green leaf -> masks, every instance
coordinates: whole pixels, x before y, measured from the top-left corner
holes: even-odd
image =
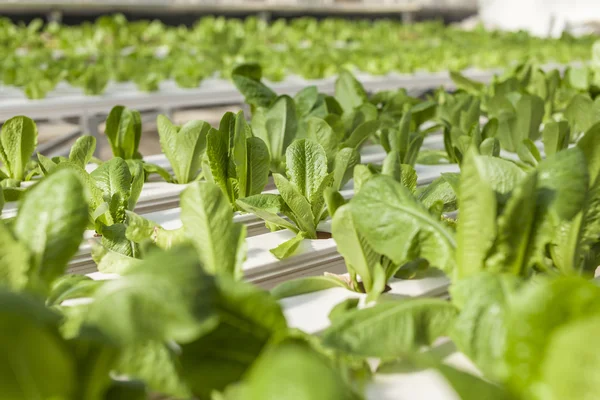
[[[571,99],[564,112],[564,116],[569,123],[573,136],[577,137],[581,134],[587,131],[600,120],[600,108],[594,104],[591,98],[587,95],[581,94],[577,94]]]
[[[600,122],[599,122],[588,129],[577,144],[577,147],[583,151],[588,167],[590,184],[594,183],[600,173]]]
[[[554,279],[541,279],[529,285],[521,291],[511,300],[509,316],[506,323],[507,329],[505,361],[508,368],[507,383],[510,388],[525,395],[533,395],[543,382],[542,370],[545,366],[545,358],[547,354],[551,354],[553,339],[563,328],[578,321],[583,321],[592,317],[597,318],[600,314],[600,304],[598,300],[600,293],[600,288],[587,280],[577,277],[561,277]]]
[[[152,392],[159,393],[177,398],[190,398],[192,394],[180,375],[180,367],[176,352],[164,343],[159,341],[145,341],[147,342],[136,343],[126,347],[121,355],[114,369],[117,374],[127,376],[133,378],[142,380]]]
[[[115,223],[123,222],[125,217],[125,211],[128,207],[132,181],[131,173],[127,163],[123,158],[116,157],[102,164],[90,174],[95,182],[97,188],[101,189],[103,201],[109,204],[109,209],[110,218],[103,222],[107,225]]]
[[[167,182],[170,183],[174,183],[174,181],[169,172],[165,169],[157,165],[144,162],[143,164],[143,168],[145,172],[148,176],[154,173],[158,175]]]
[[[213,390],[222,391],[227,385],[239,381],[270,342],[280,340],[287,332],[286,320],[277,301],[266,292],[244,282],[234,282],[229,279],[218,278],[218,292],[213,296],[212,303],[214,307],[217,323],[213,330],[201,336],[197,340],[183,345],[180,359],[184,378],[196,396],[202,399],[208,399]]]
[[[457,242],[456,261],[457,267],[455,273],[455,278],[462,278],[483,270],[485,260],[496,238],[497,224],[496,220],[497,206],[496,191],[503,194],[510,191],[523,176],[523,172],[510,162],[493,157],[477,155],[474,151],[469,151],[462,165],[458,202],[459,201],[461,213],[457,227]]]
[[[212,274],[225,275],[235,278],[240,278],[242,274],[242,266],[246,253],[245,242],[246,232],[244,226],[233,222],[233,211],[225,196],[216,185],[206,182],[196,182],[186,189],[181,195],[181,216],[185,233],[197,249],[199,258],[205,269]]]
[[[323,334],[323,341],[326,346],[358,356],[367,357],[376,357],[385,360],[392,360],[418,349],[422,346],[429,346],[439,337],[447,334],[457,315],[457,309],[447,301],[435,299],[413,299],[407,300],[385,302],[366,309],[350,311],[338,318]]]
[[[84,168],[91,159],[95,151],[96,147],[96,138],[92,136],[85,135],[78,138],[72,147],[70,151],[69,158],[70,161],[82,168]]]
[[[26,172],[26,167],[34,152],[37,145],[38,132],[35,122],[29,118],[24,116],[17,116],[5,121],[0,132],[0,158],[10,178],[20,181],[24,180]]]
[[[280,244],[276,247],[270,250],[273,255],[280,260],[287,258],[294,254],[294,253],[305,238],[305,235],[300,231],[295,237]]]
[[[357,149],[349,148],[340,149],[335,156],[333,164],[333,170],[334,182],[332,187],[336,190],[340,190],[352,177],[355,166],[359,164],[361,160],[360,153]]]
[[[78,380],[75,362],[67,344],[58,332],[59,317],[36,300],[22,295],[1,290],[0,295],[0,374],[3,378],[0,382],[0,390],[4,399],[29,399],[74,398]]]
[[[557,122],[553,121],[545,124],[542,134],[542,140],[544,144],[544,151],[547,157],[552,155],[559,151],[567,148],[569,143],[570,135],[570,129],[568,121],[559,121]]]
[[[497,377],[503,372],[503,357],[505,349],[505,343],[506,329],[511,329],[506,324],[507,313],[506,308],[511,296],[516,290],[520,281],[514,275],[482,273],[454,282],[450,289],[453,303],[461,310],[453,326],[450,336],[458,349],[466,355],[483,371],[491,377]]]
[[[344,110],[344,113],[348,113],[352,111],[357,107],[368,101],[367,94],[363,87],[350,72],[346,70],[342,70],[339,75],[335,83],[335,97]]]
[[[323,276],[314,276],[295,279],[281,283],[271,290],[271,295],[276,299],[281,299],[328,289],[332,288],[339,287],[349,290],[351,290],[347,283],[342,280],[330,275]]]
[[[282,171],[286,149],[296,137],[297,129],[297,120],[295,106],[293,100],[288,96],[281,96],[267,109],[260,109],[253,115],[252,124],[252,129],[254,134],[265,142],[269,150],[273,171]]]
[[[417,175],[415,170],[410,164],[402,164],[401,161],[400,154],[394,150],[388,154],[384,160],[382,168],[382,174],[390,176],[400,183],[412,192],[416,191],[417,181]]]
[[[319,96],[318,89],[316,86],[307,86],[298,92],[294,97],[294,99],[298,116],[303,116],[308,115],[313,108],[316,104]]]
[[[207,141],[206,158],[208,161],[208,168],[203,168],[208,181],[216,184],[227,197],[231,203],[235,198],[234,194],[230,189],[228,169],[229,163],[229,146],[228,139],[230,138],[220,131],[211,128],[207,136]]]
[[[105,132],[114,156],[128,159],[141,158],[138,149],[142,131],[141,117],[139,112],[119,105],[112,108],[107,118]]]
[[[127,210],[133,211],[141,194],[143,187],[145,178],[145,174],[142,161],[136,160],[127,160],[128,167],[129,167],[132,178],[130,186],[129,194],[128,199]]]
[[[301,231],[306,233],[308,238],[316,238],[316,230],[315,217],[312,211],[311,205],[308,201],[302,194],[295,184],[293,184],[280,174],[273,174],[275,184],[279,191],[282,198],[293,214],[296,222]]]
[[[214,328],[216,323],[213,306],[215,291],[214,277],[207,275],[201,265],[196,251],[190,247],[182,247],[168,252],[158,251],[152,253],[141,263],[131,268],[127,274],[115,280],[108,281],[96,291],[93,297],[94,301],[89,305],[86,318],[89,323],[95,324],[107,335],[118,343],[126,345],[134,345],[149,341],[159,341],[174,340],[181,344],[195,340],[202,334]]]
[[[439,201],[443,204],[443,211],[448,212],[457,210],[458,201],[457,194],[453,185],[449,182],[450,178],[447,176],[443,176],[438,178],[428,185],[423,190],[418,193],[418,199],[422,202],[425,207],[430,208],[435,203]]]
[[[312,199],[318,192],[322,182],[327,175],[327,158],[324,149],[317,143],[311,140],[302,139],[293,142],[286,150],[286,169],[287,175],[290,181],[300,193],[303,196],[308,199]]]
[[[239,91],[244,95],[246,103],[256,107],[268,107],[274,102],[277,95],[269,88],[260,81],[262,77],[262,71],[257,64],[244,64],[237,67],[232,73],[232,80]]]
[[[242,210],[256,215],[260,218],[266,221],[291,230],[297,233],[298,229],[292,223],[278,215],[283,214],[287,207],[281,196],[273,194],[260,194],[258,195],[250,196],[236,201],[236,205]]]
[[[541,383],[539,389],[541,393],[549,393],[554,399],[569,398],[584,398],[593,393],[597,393],[599,389],[598,370],[600,366],[600,355],[597,348],[589,343],[585,338],[596,338],[600,333],[600,316],[575,322],[557,330],[552,336],[541,367]],[[572,364],[568,360],[578,360]]]
[[[177,183],[188,183],[194,180],[198,173],[207,144],[207,136],[211,129],[211,125],[203,121],[191,121],[181,126],[175,126],[166,116],[160,115],[157,118],[157,127],[160,139],[161,147],[172,167]]]
[[[373,299],[383,292],[386,282],[376,278],[383,273],[383,268],[380,263],[381,255],[376,252],[368,243],[366,239],[356,228],[356,222],[353,216],[352,209],[356,206],[352,200],[350,203],[339,208],[334,215],[332,223],[332,233],[336,243],[338,252],[344,257],[348,271],[361,277],[365,293],[371,294]]]
[[[307,126],[308,138],[322,146],[325,151],[327,160],[333,160],[336,155],[341,139],[338,135],[324,119],[312,117],[307,120]]]
[[[256,363],[249,372],[247,379],[247,388],[243,398],[251,400],[315,400],[319,399],[352,400],[357,400],[361,397],[352,392],[351,388],[342,376],[338,366],[303,342],[291,340],[287,340],[269,349]]]
[[[4,222],[0,220],[0,285],[5,286],[12,290],[18,291],[22,290],[27,286],[29,269],[29,256],[27,247],[15,239],[10,229]]]
[[[247,156],[249,161],[246,172],[247,174],[245,187],[247,188],[243,191],[240,183],[240,196],[245,197],[261,193],[264,189],[268,181],[270,161],[269,151],[265,143],[260,139],[256,137],[252,137],[247,139],[246,138]]]
[[[375,251],[388,257],[396,264],[408,261],[407,257],[414,241],[419,244],[418,250],[412,249],[411,254],[427,259],[431,264],[445,271],[450,271],[454,265],[454,250],[456,246],[454,235],[438,220],[429,213],[427,209],[413,196],[412,192],[401,184],[386,176],[375,176],[367,181],[362,187],[360,191],[351,201],[353,219],[358,230],[366,239]]]
[[[30,263],[29,276],[35,287],[48,288],[53,280],[64,273],[67,262],[75,255],[82,240],[88,219],[88,206],[85,199],[83,186],[79,179],[74,173],[65,170],[55,172],[31,188],[20,206],[19,212],[13,226],[15,237],[26,246],[31,256]]]
[[[496,400],[516,400],[511,394],[502,387],[496,385],[484,379],[452,367],[442,364],[436,367],[452,387],[461,400],[477,400],[481,399]]]
[[[359,125],[354,129],[350,135],[341,145],[342,148],[347,147],[353,148],[357,148],[368,139],[373,136],[374,136],[380,125],[379,121],[374,120],[372,121],[367,121]]]
[[[530,271],[526,270],[526,257],[529,244],[529,240],[534,220],[536,204],[537,174],[533,173],[523,180],[513,191],[496,223],[497,231],[493,246],[488,252],[485,262],[485,268],[494,271],[508,272],[517,275],[528,275]]]

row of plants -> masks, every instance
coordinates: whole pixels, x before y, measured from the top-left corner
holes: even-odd
[[[127,21],[123,15],[113,15],[76,26],[68,26],[34,20],[29,25],[12,23],[8,18],[0,19],[0,48],[4,56],[0,66],[0,76],[4,85],[22,88],[27,97],[34,99],[44,98],[59,82],[65,81],[91,95],[101,94],[110,82],[133,82],[141,91],[157,91],[164,80],[172,79],[182,88],[197,88],[202,80],[217,75],[227,78],[234,67],[242,63],[260,62],[265,71],[265,76],[272,81],[279,81],[292,73],[308,79],[318,79],[337,74],[343,68],[379,75],[395,72],[408,73],[420,70],[437,71],[444,69],[458,70],[470,67],[486,69],[510,66],[514,62],[529,60],[538,63],[563,63],[587,59],[595,37],[591,36],[575,38],[566,34],[558,39],[540,39],[523,32],[511,33],[484,30],[466,31],[437,22],[427,22],[405,25],[393,20],[358,20],[298,18],[289,21],[279,20],[269,24],[251,16],[245,20],[205,17],[192,26],[167,26],[159,21]]]
[[[190,183],[181,198],[182,229],[168,231],[132,212],[128,202],[143,182],[144,163],[116,157],[88,175],[82,168],[91,158],[83,137],[67,160],[36,161],[43,178],[24,192],[16,218],[0,221],[1,343],[2,392],[9,398],[135,399],[158,393],[175,398],[226,399],[361,399],[377,375],[432,368],[441,373],[462,399],[542,399],[585,398],[597,393],[597,354],[581,337],[592,336],[600,329],[595,309],[600,289],[589,280],[598,264],[600,228],[597,221],[600,123],[582,129],[589,116],[585,108],[573,117],[565,110],[576,100],[595,107],[593,90],[571,90],[568,71],[553,95],[541,96],[534,91],[549,86],[553,75],[525,66],[485,87],[455,75],[462,89],[454,94],[439,92],[429,100],[410,100],[403,91],[382,93],[369,98],[349,73],[339,76],[335,98],[309,88],[293,98],[274,95],[260,80],[256,66],[246,66],[234,74],[253,111],[250,125],[241,115],[226,114],[217,130],[198,121],[176,128],[165,117],[158,120],[162,140],[188,140],[169,156],[174,170],[190,163],[184,150],[193,151],[202,137],[206,147],[197,165],[205,179]],[[313,277],[284,283],[268,293],[241,281],[246,254],[244,226],[233,222],[234,211],[255,212],[272,229],[289,229],[298,236],[273,251],[280,257],[290,256],[299,241],[317,237],[319,222],[330,216],[332,237],[346,262],[348,276]],[[314,336],[289,328],[278,300],[333,287],[359,293],[370,306],[363,309],[355,299],[341,302],[330,314],[331,325]],[[418,150],[428,130],[422,123],[437,120],[444,130],[445,157],[460,163],[461,174],[445,174],[426,187],[417,187],[414,163],[423,157]],[[103,236],[94,258],[122,275],[118,280],[100,281],[64,273],[86,230],[93,227]],[[407,299],[384,295],[393,279],[418,279],[432,269],[443,271],[451,281],[451,299]],[[441,363],[435,342],[446,336],[484,373],[484,380]],[[4,165],[10,173],[31,163],[27,152],[13,158],[22,144],[1,134]],[[389,152],[381,166],[360,164],[357,148],[367,140],[377,141]],[[279,194],[250,193],[247,189],[264,185],[270,170]],[[352,178],[355,194],[349,202],[338,193],[342,183]],[[13,120],[6,132],[31,130],[27,118]],[[133,112],[121,108],[118,120],[139,121]],[[502,159],[500,149],[517,151],[517,160]],[[561,107],[556,92],[573,93],[567,104]],[[530,144],[542,136],[545,158]],[[119,122],[118,137],[125,141],[129,125]],[[261,160],[262,167],[248,166],[248,160]],[[494,116],[497,101],[505,108]],[[542,73],[544,85],[534,83]],[[180,177],[194,169],[182,168]],[[102,194],[94,198],[95,186]]]

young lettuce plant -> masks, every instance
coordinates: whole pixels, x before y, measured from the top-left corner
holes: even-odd
[[[141,159],[142,157],[138,150],[142,132],[142,128],[141,117],[139,112],[120,105],[112,108],[107,118],[106,122],[105,133],[111,147],[114,157],[119,157],[126,160],[135,159]]]
[[[127,211],[126,229],[123,236],[136,247],[151,243],[162,249],[168,249],[184,242],[193,244],[206,271],[212,274],[227,275],[238,280],[243,276],[242,265],[246,256],[246,230],[244,225],[233,222],[233,210],[226,196],[217,185],[209,182],[194,182],[181,193],[181,213],[182,227],[168,230],[132,212]],[[122,273],[139,264],[139,253],[125,252],[113,247],[97,248],[94,257],[100,271],[110,273]]]
[[[339,253],[344,257],[349,275],[348,279],[330,274],[322,277],[311,277],[283,283],[271,292],[278,298],[287,297],[316,290],[340,286],[352,291],[367,294],[367,301],[376,300],[385,290],[387,282],[393,277],[410,278],[427,267],[429,263],[419,253],[418,233],[415,238],[410,238],[413,248],[409,246],[408,253],[399,261],[395,261],[377,251],[368,243],[365,235],[359,230],[353,210],[362,205],[356,205],[358,196],[359,202],[364,195],[363,191],[368,190],[372,196],[377,196],[378,191],[384,184],[371,188],[369,183],[373,180],[382,180],[397,189],[412,206],[421,219],[429,221],[449,236],[454,234],[442,223],[442,211],[455,211],[456,197],[453,186],[447,183],[457,180],[455,176],[442,177],[435,181],[427,189],[417,191],[417,174],[412,166],[400,163],[400,157],[395,151],[386,156],[380,176],[366,165],[358,165],[354,167],[354,183],[355,197],[347,203],[336,191],[328,190],[325,196],[329,213],[333,215],[332,232]]]
[[[206,150],[207,142],[207,136],[211,128],[210,124],[203,121],[191,121],[181,126],[174,125],[166,116],[160,115],[157,118],[157,126],[162,150],[169,161],[173,170],[175,183],[186,184],[198,179],[202,176],[199,172],[201,167],[202,159]]]
[[[241,111],[236,115],[229,112],[223,116],[218,130],[210,129],[207,138],[207,146],[206,155],[203,165],[204,174],[207,180],[219,186],[235,209],[237,199],[261,193],[268,181],[270,161],[268,148],[261,139],[252,135],[251,129],[246,122],[243,112]]]
[[[287,177],[277,173],[273,174],[275,184],[280,194],[260,194],[238,199],[236,203],[241,210],[252,213],[266,221],[268,227],[275,230],[286,228],[297,234],[295,237],[283,243],[270,251],[277,257],[281,259],[290,256],[304,239],[317,239],[317,233],[318,225],[326,216],[324,199],[323,194],[326,189],[334,184],[334,175],[327,172],[327,159],[325,151],[318,143],[307,139],[294,141],[289,147],[286,152]]]
[[[24,116],[17,116],[6,121],[3,125],[0,134],[0,160],[3,164],[0,170],[0,183],[4,188],[20,186],[21,181],[24,181],[28,175],[28,168],[33,154],[37,145],[38,132],[35,122],[29,118]]]

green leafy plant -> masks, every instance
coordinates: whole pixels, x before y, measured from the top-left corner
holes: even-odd
[[[38,132],[35,122],[28,117],[18,116],[7,120],[3,125],[0,134],[0,159],[3,165],[0,169],[0,180],[2,185],[7,186],[17,186],[21,181],[25,180],[30,159],[34,152],[37,145]]]
[[[138,150],[142,132],[141,117],[139,111],[131,110],[123,106],[116,106],[111,109],[106,121],[105,133],[111,147],[114,156],[122,158],[126,160],[133,159],[141,159],[142,157]]]
[[[189,183],[202,177],[199,173],[203,157],[205,153],[207,144],[207,136],[211,128],[209,124],[203,121],[191,121],[181,126],[176,126],[165,116],[159,115],[157,119],[157,124],[161,147],[172,167],[176,183],[183,184]],[[164,173],[160,174],[164,177]]]
[[[226,195],[233,207],[236,207],[236,200],[242,198],[261,193],[268,181],[270,160],[268,148],[261,139],[252,135],[251,128],[246,122],[243,112],[240,111],[237,115],[226,113],[221,120],[219,130],[211,129],[207,136],[207,150],[203,170],[207,180],[216,184]]]
[[[317,239],[318,223],[326,217],[323,193],[326,189],[334,184],[334,175],[327,172],[327,159],[324,149],[318,143],[305,139],[293,142],[286,150],[287,177],[276,173],[272,175],[279,194],[260,194],[238,199],[236,204],[244,211],[253,213],[265,220],[268,226],[273,229],[288,229],[297,234],[294,238],[280,245],[271,251],[277,258],[285,258],[293,253],[304,238]]]

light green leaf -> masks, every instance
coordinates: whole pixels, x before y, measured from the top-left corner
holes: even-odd
[[[239,381],[271,341],[276,342],[287,334],[287,325],[280,306],[274,298],[267,293],[245,282],[234,282],[229,279],[218,278],[217,292],[210,303],[214,305],[217,323],[214,329],[201,336],[197,340],[183,345],[180,357],[183,375],[195,395],[202,399],[209,399],[212,391],[217,390],[222,391],[227,385]]]
[[[547,157],[552,155],[559,151],[567,148],[569,143],[570,135],[570,129],[568,121],[559,121],[557,122],[553,121],[545,124],[542,133],[542,140],[544,144],[544,151]]]
[[[338,287],[344,288],[348,290],[351,290],[350,286],[342,280],[330,275],[323,276],[314,276],[295,279],[281,283],[270,291],[271,295],[276,299],[281,299],[328,289]]]
[[[312,211],[311,205],[298,189],[296,185],[293,184],[280,174],[273,174],[275,184],[279,191],[282,198],[293,214],[296,222],[301,231],[306,233],[308,238],[316,238],[316,230],[315,217]]]
[[[127,209],[133,211],[141,194],[144,183],[145,178],[145,174],[142,162],[137,160],[127,160],[128,167],[129,167],[132,178],[130,186]]]
[[[569,123],[573,135],[576,139],[581,134],[587,131],[600,120],[600,107],[596,106],[592,100],[588,95],[578,94],[571,99],[564,112],[564,116]]]
[[[22,203],[13,227],[16,238],[26,246],[31,256],[30,261],[29,277],[33,280],[34,286],[47,289],[54,279],[63,274],[67,263],[77,251],[82,240],[84,231],[88,221],[88,206],[85,199],[83,186],[79,179],[74,173],[65,170],[55,172],[31,188]]]
[[[363,87],[350,72],[346,70],[342,70],[339,75],[335,83],[335,97],[336,99],[342,107],[345,113],[351,112],[357,107],[368,101],[367,94]]]
[[[305,235],[300,231],[295,237],[284,242],[280,244],[276,247],[269,251],[277,258],[281,260],[291,256],[297,250],[299,246],[305,238]]]
[[[255,107],[267,107],[272,104],[276,97],[276,93],[275,93],[260,81],[262,77],[262,70],[258,64],[244,64],[235,68],[232,73],[232,79],[235,85],[245,98],[245,102]]]
[[[437,368],[452,387],[461,400],[477,400],[481,399],[492,400],[516,400],[511,394],[502,387],[464,371],[448,366],[444,364],[440,364]]]
[[[475,81],[464,76],[458,72],[454,71],[450,71],[450,76],[452,80],[459,90],[461,89],[465,91],[474,95],[480,95],[485,86],[480,82]]]
[[[125,215],[125,211],[127,208],[131,191],[132,176],[126,161],[119,157],[115,157],[109,161],[102,164],[90,174],[91,178],[95,181],[96,187],[101,190],[103,201],[109,204],[110,210],[109,212],[111,220],[107,219],[104,223],[108,225],[124,221]]]
[[[457,209],[458,200],[456,191],[446,176],[438,178],[424,188],[422,191],[418,192],[418,199],[422,202],[425,207],[429,208],[436,202],[441,201],[443,205],[443,211],[447,212],[454,211]]]
[[[141,118],[139,111],[131,110],[123,106],[114,106],[111,110],[107,118],[105,132],[114,156],[128,159],[141,158],[138,149],[142,131]]]
[[[406,261],[410,250],[412,255],[417,255],[428,260],[431,264],[445,271],[451,271],[454,265],[454,252],[456,245],[453,233],[434,217],[429,212],[413,195],[411,191],[388,176],[375,176],[367,181],[351,201],[353,221],[358,229],[375,251],[388,257],[396,264]],[[420,244],[418,250],[410,248],[414,240]]]
[[[10,178],[21,181],[25,178],[27,165],[33,154],[37,145],[38,132],[35,122],[29,118],[24,116],[17,116],[5,121],[0,132],[0,158]]]
[[[287,340],[269,349],[253,366],[248,375],[246,391],[242,397],[249,400],[315,400],[319,399],[344,400],[358,400],[362,397],[355,394],[342,376],[338,366],[334,365],[330,360],[310,347],[306,342]]]
[[[365,357],[376,357],[385,360],[390,360],[400,357],[421,347],[431,345],[438,337],[446,335],[454,322],[458,310],[451,304],[444,300],[432,299],[412,299],[407,300],[383,302],[369,308],[350,311],[338,318],[323,334],[323,341],[325,345],[354,355]]]
[[[281,196],[273,194],[259,194],[236,200],[236,205],[242,210],[256,215],[260,218],[266,221],[288,229],[298,233],[298,228],[290,222],[279,215],[279,214],[283,214],[286,209],[286,205]]]
[[[351,211],[355,204],[352,202],[339,208],[334,215],[332,223],[332,233],[336,243],[338,252],[343,256],[348,270],[361,277],[365,292],[369,294],[373,294],[374,299],[382,292],[385,286],[386,281],[380,282],[375,278],[382,268],[380,263],[381,255],[374,251],[365,238],[356,228],[354,219]]]
[[[327,122],[320,118],[312,117],[307,120],[307,130],[309,139],[321,145],[325,151],[327,160],[333,160],[336,155],[341,138],[337,134]]]
[[[374,120],[372,121],[367,121],[359,125],[354,129],[350,135],[341,145],[342,148],[346,147],[355,148],[359,148],[366,140],[375,135],[375,131],[376,132],[380,125],[379,121]]]
[[[206,182],[196,182],[186,189],[181,195],[181,216],[185,233],[197,249],[199,258],[205,269],[212,274],[226,275],[238,279],[242,274],[241,268],[246,254],[245,242],[246,232],[244,226],[233,222],[233,211],[225,196],[216,185]]]
[[[181,126],[177,126],[171,123],[167,117],[160,115],[157,118],[157,127],[160,139],[161,147],[172,167],[177,183],[188,183],[194,180],[198,173],[207,144],[207,136],[211,129],[211,125],[203,121],[191,121]]]
[[[335,156],[333,164],[333,170],[334,182],[332,187],[336,190],[340,190],[352,177],[355,166],[359,164],[361,160],[360,153],[357,149],[349,148],[340,149]]]
[[[29,256],[27,247],[23,244],[17,241],[13,235],[9,227],[0,220],[0,285],[7,287],[12,290],[18,291],[22,290],[27,286],[29,269]]]
[[[72,147],[70,151],[69,158],[70,161],[82,168],[84,168],[91,159],[95,151],[96,147],[96,138],[92,136],[85,135],[78,138]]]

